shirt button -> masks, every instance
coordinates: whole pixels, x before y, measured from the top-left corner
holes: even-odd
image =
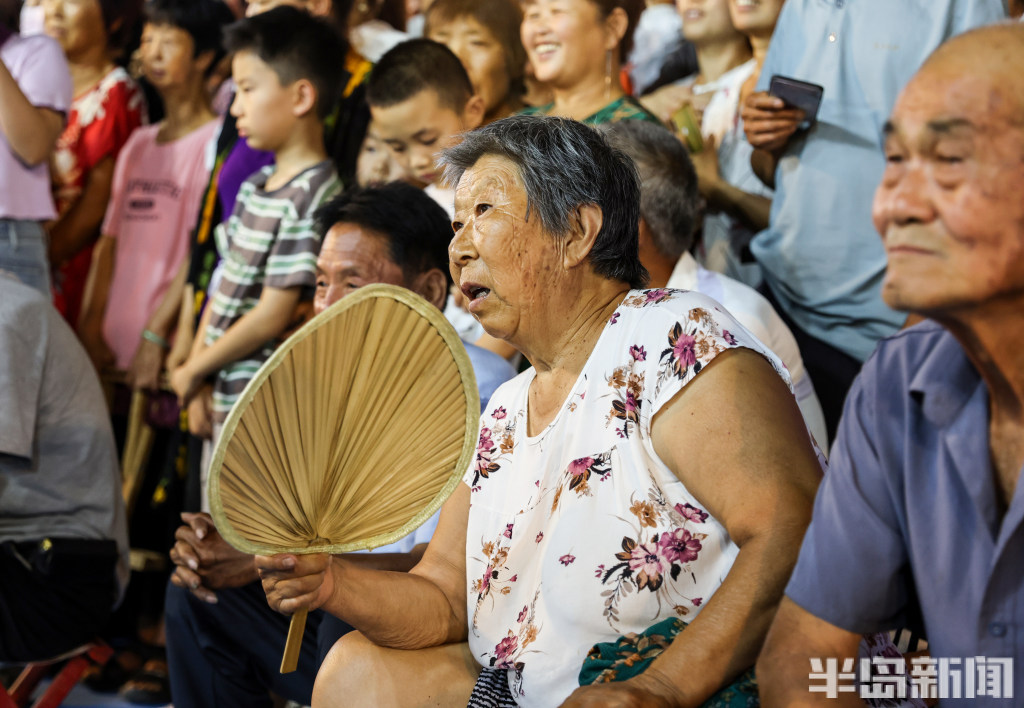
[[[1000,638],[1005,636],[1007,632],[1007,627],[1004,623],[996,622],[991,622],[988,627],[989,633],[994,637]]]
[[[829,32],[828,38],[829,42],[833,43],[836,42],[837,36],[835,32],[831,32],[830,34]]]

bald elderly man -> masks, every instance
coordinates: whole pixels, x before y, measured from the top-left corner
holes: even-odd
[[[799,559],[756,669],[765,706],[861,705],[859,693],[883,689],[881,681],[854,691],[848,677],[838,676],[838,700],[827,698],[827,684],[856,653],[860,634],[910,626],[926,636],[932,659],[918,660],[912,683],[948,706],[1020,705],[1024,697],[1024,517],[1024,491],[1018,488],[1024,456],[1024,78],[1024,25],[1007,24],[969,32],[942,45],[905,87],[885,128],[886,169],[874,201],[873,218],[889,258],[882,292],[887,305],[928,319],[882,342],[857,379],[845,407],[829,470],[821,486]]]

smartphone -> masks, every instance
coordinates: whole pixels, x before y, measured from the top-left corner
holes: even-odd
[[[672,121],[691,154],[695,154],[701,152],[704,146],[700,128],[700,123],[693,108],[690,104],[686,104],[672,115]]]
[[[769,90],[770,95],[780,98],[789,106],[797,108],[803,111],[805,115],[805,119],[801,125],[801,129],[807,129],[815,122],[821,103],[824,90],[822,86],[792,78],[779,75],[775,75],[771,78]]]

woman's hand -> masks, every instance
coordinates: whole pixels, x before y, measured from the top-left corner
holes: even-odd
[[[131,364],[129,368],[127,382],[130,387],[147,391],[157,391],[160,387],[160,375],[162,371],[164,356],[164,350],[160,345],[146,339],[142,339]]]
[[[268,602],[273,609],[283,614],[290,615],[304,607],[313,610],[318,609],[330,598],[334,590],[334,580],[331,570],[332,556],[323,553],[303,555],[285,554],[270,556],[256,556],[256,565]]]
[[[576,689],[562,705],[562,708],[672,708],[682,704],[679,689],[671,681],[663,678],[651,668],[645,673],[623,682],[588,685]]]
[[[670,123],[673,115],[681,108],[688,103],[693,103],[694,99],[692,86],[667,85],[639,99],[641,104],[666,123]],[[703,111],[704,105],[699,109]]]

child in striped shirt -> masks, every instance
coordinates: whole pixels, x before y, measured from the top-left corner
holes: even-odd
[[[193,417],[212,414],[196,394],[208,378],[215,375],[212,415],[214,438],[241,392],[282,339],[301,300],[313,291],[320,241],[312,220],[315,208],[341,191],[337,174],[324,149],[322,121],[336,101],[342,63],[337,58],[344,55],[342,42],[330,26],[293,7],[283,6],[234,24],[225,31],[226,48],[233,53],[232,74],[238,90],[230,111],[236,117],[239,134],[254,148],[273,152],[276,162],[251,176],[240,189],[231,218],[215,232],[222,258],[221,279],[204,313],[193,348],[186,362],[172,373],[171,384]]]

